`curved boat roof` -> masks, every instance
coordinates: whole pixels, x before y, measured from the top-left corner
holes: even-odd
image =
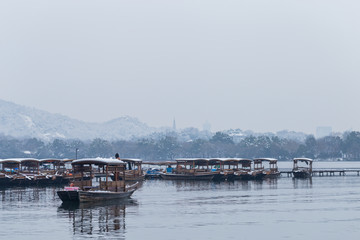
[[[143,159],[138,159],[126,158],[120,158],[121,161],[128,162],[140,162],[141,164],[142,160]]]
[[[249,162],[253,161],[251,159],[243,158],[180,158],[175,160],[177,161],[175,162],[186,162],[201,161],[205,162],[206,161],[210,163],[222,162],[223,163],[230,162],[234,163],[239,162]]]
[[[149,162],[142,162],[142,164],[155,165],[160,165],[158,166],[165,165],[174,165],[177,163],[174,161],[153,161]]]
[[[42,163],[58,163],[63,161],[63,159],[59,159],[50,158],[46,159],[40,159],[39,161]]]
[[[1,158],[0,163],[19,163],[20,165],[21,161],[20,159],[2,159]]]
[[[7,158],[9,159],[4,159],[0,160],[0,163],[15,163],[30,162],[39,162],[39,160],[38,159],[30,158]]]
[[[293,161],[308,162],[313,162],[313,159],[307,158],[294,158]]]
[[[88,164],[105,165],[125,165],[125,162],[121,161],[121,160],[106,158],[83,158],[85,159],[81,159],[73,160],[71,164],[74,165]]]
[[[205,158],[179,158],[181,159],[176,159],[176,162],[179,163],[193,163],[197,165],[207,165],[209,162],[209,160]]]
[[[207,159],[208,163],[211,165],[221,164],[223,161],[223,159],[221,158],[210,158],[212,159]]]
[[[253,159],[254,163],[256,161],[263,161],[274,162],[274,163],[278,161],[277,159],[273,158],[257,158]]]
[[[250,162],[253,160],[246,158],[236,158],[237,161],[242,162]]]

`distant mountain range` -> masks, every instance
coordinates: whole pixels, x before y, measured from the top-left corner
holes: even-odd
[[[126,116],[102,123],[90,123],[70,118],[60,114],[54,114],[33,108],[22,106],[8,101],[0,100],[0,134],[20,138],[33,137],[45,140],[49,140],[57,138],[72,139],[88,140],[96,138],[100,138],[110,140],[120,140],[118,139],[128,140],[132,138],[136,138],[148,135],[158,130],[143,123],[138,120],[138,119]]]
[[[0,99],[0,135],[10,136],[17,138],[37,138],[43,140],[52,140],[58,138],[67,139],[91,140],[98,138],[109,140],[129,140],[143,137],[160,138],[165,134],[174,130],[171,128],[157,128],[151,127],[135,118],[126,116],[102,123],[90,123],[70,118],[60,114],[54,114],[41,110],[16,104],[11,102],[5,101]],[[284,130],[276,133],[256,133],[250,130],[244,131],[240,129],[231,129],[222,131],[232,137],[236,143],[247,136],[277,136],[281,138],[293,139],[299,141],[304,141],[307,136],[305,133]],[[195,128],[188,128],[177,131],[177,136],[180,141],[190,141],[196,139],[210,139],[214,133],[207,131],[201,131]]]

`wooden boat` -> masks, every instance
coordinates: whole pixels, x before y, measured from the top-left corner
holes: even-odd
[[[65,187],[64,190],[58,191],[57,192],[58,195],[60,199],[64,202],[79,202],[79,187]]]
[[[237,160],[238,165],[240,165],[240,169],[239,166],[234,173],[234,179],[237,180],[248,180],[252,179],[251,168],[252,160],[243,158]]]
[[[295,178],[308,178],[312,177],[312,166],[313,160],[309,158],[294,158],[293,161],[293,167],[292,171],[294,179]],[[299,166],[299,163],[303,163],[306,165],[300,166]]]
[[[264,167],[262,164],[262,159],[254,159],[253,162],[254,165],[253,170],[251,173],[251,179],[257,180],[261,180],[264,179],[265,176]]]
[[[267,178],[276,178],[280,176],[280,172],[278,169],[277,162],[278,160],[274,158],[260,158],[256,160],[261,160],[263,163],[264,169],[263,171],[265,175],[264,177]]]
[[[125,175],[123,176],[119,176],[119,180],[124,180],[122,179],[124,176],[125,181],[141,181],[145,179],[145,175],[143,171],[142,170],[142,160],[140,159],[129,159],[131,158],[122,159],[118,158],[118,160],[120,160],[126,163],[125,168]]]
[[[235,179],[234,172],[238,171],[238,168],[239,160],[234,158],[220,158],[221,162],[221,173],[223,177],[223,179],[228,181],[232,181]]]
[[[142,162],[142,168],[145,169],[143,168],[147,169],[145,172],[145,179],[161,179],[161,173],[167,172],[172,173],[172,170],[175,165],[176,167],[176,162],[174,161],[165,161],[163,162],[159,161],[156,161],[152,162]]]
[[[42,185],[40,186],[50,185],[52,182],[51,176],[49,176],[45,173],[41,173],[40,170],[40,160],[36,159],[22,159],[21,161],[19,173],[30,179],[30,185]]]
[[[21,162],[25,159],[17,158],[12,158],[8,159],[2,159],[1,162],[2,167],[1,172],[10,180],[5,180],[1,182],[2,186],[8,187],[9,186],[26,186],[31,185],[31,178],[21,173],[20,172],[21,166]]]
[[[162,179],[167,180],[204,180],[209,181],[213,179],[215,175],[216,174],[208,173],[190,174],[185,174],[167,173],[161,173],[160,175]]]
[[[160,174],[161,178],[165,179],[166,180],[205,180],[209,181],[212,180],[217,173],[213,172],[209,168],[209,163],[207,159],[196,159],[185,158],[181,159],[177,159],[176,162],[176,168],[171,171],[172,172],[167,171],[166,173],[162,173]]]
[[[66,178],[67,174],[66,168],[65,167],[65,163],[69,161],[68,159],[62,160],[64,159],[58,159],[51,158],[47,159],[40,159],[40,171],[42,174],[47,176],[47,178],[51,179],[50,185],[57,184],[68,184],[69,182],[69,178]]]
[[[12,160],[8,159],[1,159],[0,161],[1,165],[0,178],[0,186],[3,187],[8,187],[12,185],[13,181],[13,180],[12,176],[16,175],[20,165],[20,160],[16,159]]]
[[[211,180],[218,181],[222,181],[226,180],[227,176],[228,175],[224,173],[223,168],[223,161],[226,159],[220,158],[210,158],[212,159],[208,159],[208,165],[210,169],[210,170],[214,175],[213,179]]]
[[[55,174],[56,176],[56,183],[67,184],[69,184],[74,178],[74,176],[72,170],[72,166],[71,164],[74,159],[62,159],[57,169]],[[81,177],[80,175],[79,179]]]
[[[62,201],[72,201],[87,202],[109,200],[129,198],[137,188],[138,182],[130,186],[127,186],[124,180],[119,180],[120,175],[125,180],[125,168],[126,163],[120,160],[113,159],[93,158],[81,159],[72,161],[73,173],[74,178],[72,182],[74,188],[65,188],[64,190],[56,192]],[[94,174],[99,172],[101,170],[102,177],[99,177],[98,182],[93,180]],[[114,180],[111,180],[111,175],[114,175]],[[97,166],[97,168],[93,168],[93,166]],[[81,177],[79,178],[79,173]]]
[[[271,158],[257,158],[253,160],[254,164],[254,169],[252,173],[252,175],[253,179],[258,180],[260,180],[264,178],[276,178],[280,176],[280,171],[278,170],[277,163],[277,159]],[[267,163],[267,165],[265,168],[264,163]]]
[[[116,192],[108,190],[95,190],[83,191],[79,191],[79,201],[82,202],[88,202],[101,201],[112,200],[129,198],[135,191],[137,186],[138,186],[138,182],[128,187],[126,187],[126,190],[122,192],[121,191]]]

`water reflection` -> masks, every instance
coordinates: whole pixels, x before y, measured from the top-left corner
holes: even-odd
[[[50,189],[43,187],[25,188],[27,187],[15,187],[13,188],[0,188],[1,198],[2,201],[11,202],[19,202],[23,201],[34,202],[39,202],[43,197],[48,195],[51,196],[52,194]]]
[[[192,180],[185,181],[168,180],[167,183],[173,186],[175,186],[177,191],[192,191],[217,190],[215,191],[222,190],[239,190],[243,191],[254,190],[262,190],[263,188],[270,189],[278,189],[278,178],[267,178],[267,179],[252,181],[253,180],[245,181],[225,181],[221,182],[205,181],[190,181]]]
[[[311,177],[309,178],[292,178],[293,186],[294,189],[311,188],[312,188],[312,179]]]
[[[126,214],[126,208],[137,205],[136,201],[130,199],[123,201],[110,201],[99,203],[62,203],[58,210],[58,215],[62,218],[64,217],[70,219],[72,226],[72,232],[75,237],[86,236],[92,235],[97,238],[101,237],[121,239],[125,239],[125,234],[126,224],[125,220]]]

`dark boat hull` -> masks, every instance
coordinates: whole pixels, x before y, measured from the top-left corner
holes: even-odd
[[[11,179],[6,177],[2,178],[0,178],[0,187],[6,187],[10,186],[10,183]]]
[[[234,174],[234,180],[250,180],[254,177],[250,174],[248,173],[243,173],[241,174]]]
[[[293,171],[292,174],[293,172],[293,177],[296,178],[310,178],[312,176],[310,172],[306,171]]]
[[[205,180],[209,181],[213,179],[215,175],[216,174],[210,174],[192,175],[180,174],[168,173],[164,173],[160,175],[161,177],[162,178],[166,180]]]
[[[280,177],[280,172],[276,172],[272,173],[269,173],[265,174],[264,178],[268,178],[272,179]]]
[[[60,199],[64,202],[79,202],[79,192],[77,191],[68,191],[62,190],[64,191],[58,191],[57,193]]]
[[[259,172],[253,172],[251,176],[251,179],[254,180],[263,180],[265,178],[266,174],[261,171],[257,171]]]
[[[215,181],[225,181],[227,179],[227,175],[225,175],[221,173],[218,173],[214,174],[214,176],[212,180]]]
[[[126,175],[125,177],[125,181],[130,182],[139,181],[143,181],[145,179],[145,175],[141,175],[137,176]],[[122,181],[123,179],[123,177],[121,176],[119,176],[118,180]],[[111,178],[114,182],[115,181],[115,177],[113,176],[111,176]]]
[[[135,190],[130,190],[132,191],[123,192],[119,192],[101,191],[79,191],[79,201],[82,202],[92,202],[99,201],[114,200],[119,199],[117,200],[129,198],[133,194]]]

